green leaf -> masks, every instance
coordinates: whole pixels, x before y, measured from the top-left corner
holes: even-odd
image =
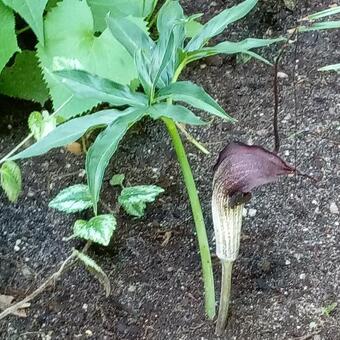
[[[240,53],[249,54],[247,53],[252,53],[251,49],[258,48],[266,47],[274,43],[286,41],[286,38],[280,37],[281,38],[269,39],[258,39],[250,38],[237,42],[233,42],[227,41],[217,44],[216,46],[204,48],[188,53],[187,57],[189,62],[190,62],[218,54],[225,54],[230,55]],[[267,60],[266,63],[270,63]]]
[[[325,66],[319,69],[319,71],[331,71],[340,72],[340,63],[338,64],[334,64]]]
[[[110,182],[109,182],[111,186],[123,186],[124,178],[125,180],[125,175],[123,174],[118,174],[114,175],[111,179]]]
[[[162,117],[167,117],[177,122],[193,125],[202,125],[207,124],[203,121],[187,108],[180,105],[175,105],[163,103],[159,103],[161,104],[156,104],[152,106],[148,109],[148,114],[154,119],[158,119]]]
[[[157,28],[159,35],[158,45],[161,51],[165,51],[165,47],[168,43],[171,34],[173,34],[173,40],[174,52],[169,57],[169,61],[167,66],[165,70],[161,75],[158,87],[162,87],[167,86],[170,82],[176,69],[181,61],[180,55],[183,48],[185,37],[185,30],[184,28],[186,20],[181,6],[177,0],[170,0],[166,1],[159,11],[157,18]]]
[[[209,22],[205,24],[200,32],[194,37],[190,40],[186,47],[186,51],[192,51],[196,50],[200,48],[207,43],[209,39],[221,33],[230,24],[242,18],[248,14],[253,8],[257,4],[257,0],[247,0],[231,8],[226,9],[216,16],[212,18]]]
[[[75,236],[106,246],[108,245],[112,236],[113,232],[116,228],[116,220],[114,216],[110,214],[104,215],[99,215],[92,218],[88,221],[82,220],[77,220],[74,225],[73,231]]]
[[[170,98],[176,101],[182,101],[187,103],[197,108],[208,112],[223,118],[232,121],[236,121],[231,117],[230,117],[216,101],[204,91],[204,89],[188,81],[181,81],[171,84],[167,87],[160,90],[157,95],[157,99],[160,100]]]
[[[119,143],[131,125],[138,121],[145,113],[145,110],[139,109],[128,109],[129,113],[117,119],[102,132],[98,136],[95,141],[89,149],[86,158],[86,171],[88,183],[92,198],[95,214],[97,211],[97,205],[102,185],[103,178],[105,170],[112,156],[117,149]]]
[[[107,24],[113,36],[123,45],[132,58],[138,49],[143,49],[147,51],[151,51],[154,46],[154,41],[150,38],[146,29],[143,29],[133,21],[131,17],[117,17],[107,16]]]
[[[327,21],[325,22],[315,23],[310,26],[302,26],[298,27],[298,31],[301,32],[317,31],[321,30],[336,29],[340,28],[340,21]]]
[[[337,303],[335,302],[331,304],[326,306],[327,307],[323,307],[321,312],[323,316],[329,317],[332,312],[337,308]]]
[[[106,293],[106,297],[108,297],[109,296],[111,291],[110,282],[108,277],[98,264],[91,258],[83,253],[76,250],[73,250],[74,253],[78,258],[86,267],[100,282],[104,287]]]
[[[56,128],[56,118],[53,116],[49,115],[47,111],[43,111],[43,114],[37,111],[35,111],[30,114],[28,121],[28,125],[30,130],[33,134],[36,140],[38,140],[46,136],[52,131]]]
[[[2,0],[4,4],[10,7],[20,15],[30,26],[40,42],[44,44],[43,16],[43,14],[47,1],[48,0]]]
[[[92,206],[92,201],[90,193],[87,185],[81,184],[77,184],[64,189],[49,203],[49,207],[64,212],[68,213],[72,213],[82,211],[87,209]]]
[[[144,211],[146,207],[146,202],[153,202],[160,193],[164,192],[164,189],[158,186],[154,185],[139,185],[141,186],[136,186],[124,188],[118,198],[118,202],[122,205],[126,212],[132,216],[141,217],[144,215]]]
[[[152,73],[155,73],[152,78],[152,88],[155,89],[157,83],[162,73],[169,63],[173,54],[174,50],[174,35],[172,31],[169,38],[169,39],[165,47],[163,47],[160,43],[156,46],[155,51],[153,55],[152,62],[154,72]]]
[[[98,127],[109,125],[112,122],[119,117],[126,115],[128,111],[122,111],[111,109],[109,110],[104,110],[96,113],[81,117],[75,118],[60,125],[46,136],[35,143],[28,148],[12,157],[13,160],[37,156],[45,153],[54,148],[61,147],[71,143],[80,138],[88,129]]]
[[[332,7],[325,10],[323,10],[308,16],[308,19],[311,20],[315,20],[328,16],[334,15],[340,13],[340,6],[334,6],[336,7]]]
[[[63,70],[54,72],[57,76],[61,78],[63,83],[70,88],[75,95],[81,98],[92,98],[102,102],[107,102],[116,106],[128,105],[133,106],[143,106],[147,105],[148,101],[147,97],[141,93],[131,91],[129,86],[120,84],[110,80],[89,73],[81,70]]]
[[[106,27],[105,17],[110,11],[110,15],[114,17],[125,17],[129,15],[136,17],[146,17],[150,15],[153,11],[155,5],[155,1],[151,0],[114,0],[110,1],[106,0],[87,0],[88,5],[90,6],[94,17],[95,29],[97,31],[103,31]]]
[[[6,194],[10,202],[16,202],[21,192],[22,188],[22,180],[20,168],[12,161],[7,161],[2,164],[0,169],[1,185]]]
[[[13,13],[10,8],[6,7],[0,0],[0,21],[1,25],[0,36],[0,72],[4,67],[14,53],[20,50],[17,44],[17,40],[15,30],[15,18]]]
[[[35,52],[25,50],[15,56],[14,64],[8,67],[5,67],[0,75],[0,93],[12,97],[38,102],[42,105],[47,101],[49,94],[45,82],[44,82]]]
[[[195,20],[189,20],[191,21],[187,21],[185,25],[185,33],[186,37],[191,38],[199,34],[203,27],[203,25],[199,22]]]
[[[85,1],[63,0],[47,14],[44,27],[45,31],[45,47],[38,43],[38,56],[43,70],[44,76],[50,90],[54,108],[60,107],[73,94],[60,80],[53,72],[56,68],[58,60],[63,59],[76,61],[77,66],[83,70],[122,84],[128,85],[132,79],[137,78],[137,73],[132,59],[121,44],[117,41],[107,29],[97,37],[93,25],[93,19],[91,11],[89,7]],[[90,109],[99,103],[97,100],[84,98],[80,99],[75,97],[62,108],[58,115],[63,117],[66,120],[74,116]]]
[[[139,79],[142,85],[145,92],[148,96],[150,96],[152,87],[151,72],[150,68],[151,66],[150,57],[147,56],[145,51],[141,49],[137,49],[135,53],[134,58],[135,63],[138,73]]]

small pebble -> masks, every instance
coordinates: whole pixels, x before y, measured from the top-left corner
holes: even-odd
[[[136,291],[136,286],[134,285],[130,285],[128,288],[128,292],[132,293]]]
[[[286,260],[285,263],[286,265],[290,265],[291,264],[290,260]]]
[[[88,305],[87,304],[83,304],[82,309],[86,311],[88,310]]]
[[[306,274],[303,273],[299,275],[299,277],[302,281],[303,280],[306,278]]]
[[[257,211],[256,209],[252,209],[252,208],[248,210],[248,214],[250,217],[254,217],[256,215]]]
[[[282,72],[278,72],[277,75],[277,77],[283,79],[288,78],[288,75],[286,73]]]
[[[91,337],[93,334],[94,333],[90,330],[86,330],[85,333],[87,336]]]
[[[339,214],[339,210],[335,202],[331,202],[330,205],[330,207],[329,208],[331,213],[334,214]]]
[[[208,66],[205,64],[201,64],[200,67],[202,69],[206,68]]]

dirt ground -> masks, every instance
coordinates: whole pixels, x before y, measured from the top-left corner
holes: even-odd
[[[226,333],[221,339],[254,340],[298,339],[329,340],[340,339],[340,268],[339,191],[339,136],[340,88],[338,75],[317,72],[317,68],[340,61],[340,32],[300,35],[296,49],[293,45],[287,50],[280,68],[288,77],[280,79],[280,130],[282,146],[281,153],[287,161],[298,166],[303,171],[319,178],[317,185],[306,179],[288,178],[258,190],[246,208],[240,255],[234,268],[231,313]],[[125,215],[121,210],[118,215],[119,227],[110,245],[106,247],[93,246],[89,253],[109,276],[112,287],[112,294],[106,299],[103,289],[94,277],[79,265],[71,268],[58,282],[30,304],[26,318],[11,316],[0,322],[0,339],[131,339],[208,340],[217,339],[213,332],[215,325],[204,318],[200,265],[192,218],[180,172],[165,129],[161,123],[148,120],[132,129],[122,143],[107,172],[102,200],[112,209],[117,209],[117,190],[110,187],[107,180],[115,173],[125,173],[129,184],[158,184],[166,190],[157,202],[149,205],[145,217],[138,220]],[[48,208],[48,203],[63,187],[85,181],[80,170],[84,167],[84,158],[58,150],[45,156],[20,162],[24,178],[24,192],[17,204],[10,204],[0,192],[0,294],[12,295],[19,301],[48,277],[71,252],[73,247],[82,248],[83,242],[62,240],[70,235],[73,222],[86,214],[68,216]],[[202,155],[191,144],[186,143],[201,197],[211,244],[214,250],[210,206],[212,167],[219,151],[231,140],[259,144],[271,148],[273,144],[271,120],[273,109],[272,69],[257,62],[237,65],[229,58],[214,59],[190,66],[183,76],[204,86],[238,121],[237,125],[223,124],[216,119],[210,126],[190,131],[212,152],[209,156]],[[271,30],[274,37],[294,26],[297,18],[327,6],[331,1],[301,1],[296,11],[291,12],[279,6],[272,12],[264,0],[261,8],[224,35],[228,39],[260,35]],[[11,121],[12,129],[7,129],[9,116],[1,116],[0,151],[1,155],[15,146],[27,131],[22,121],[28,116],[22,114]],[[225,7],[226,1],[182,1],[188,13],[204,12],[206,20]],[[328,317],[322,313],[322,308],[337,302],[338,306]],[[219,288],[220,272],[218,261],[214,259],[216,284]],[[265,52],[271,59],[278,50],[274,47]],[[28,103],[21,103],[20,110],[26,112]],[[172,234],[169,242],[164,244],[165,236]],[[18,109],[13,102],[10,111]]]

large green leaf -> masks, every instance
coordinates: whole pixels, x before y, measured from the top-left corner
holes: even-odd
[[[120,203],[128,214],[138,217],[143,217],[147,202],[153,202],[160,193],[164,192],[164,189],[158,186],[154,185],[139,185],[141,186],[136,186],[124,188],[118,198],[119,203]]]
[[[203,121],[187,108],[180,105],[175,105],[163,103],[159,103],[161,104],[156,104],[148,108],[148,114],[154,119],[158,119],[162,117],[166,117],[178,122],[186,124],[195,125],[202,125],[207,124]]]
[[[77,184],[72,186],[71,186],[64,189],[49,203],[49,207],[56,209],[60,211],[68,213],[72,213],[82,211],[87,209],[92,206],[92,201],[88,186],[83,184]]]
[[[160,100],[170,98],[176,101],[182,101],[187,103],[195,107],[231,121],[236,121],[231,117],[230,117],[216,101],[204,91],[204,89],[193,83],[188,81],[178,81],[178,82],[171,84],[167,87],[160,90],[157,95],[157,99]]]
[[[1,25],[0,34],[0,72],[9,60],[14,53],[20,50],[17,44],[17,40],[15,30],[15,20],[14,15],[11,9],[7,7],[0,1],[0,21]]]
[[[38,102],[42,105],[45,103],[49,96],[47,88],[42,76],[41,72],[35,52],[31,51],[23,51],[15,56],[14,64],[8,67],[5,67],[0,75],[0,93],[12,97]]]
[[[123,45],[132,58],[138,49],[142,49],[146,51],[151,51],[154,46],[154,42],[150,37],[147,31],[141,27],[136,22],[133,18],[129,17],[117,17],[107,16],[107,24],[113,36]]]
[[[120,84],[108,79],[97,76],[81,70],[63,70],[54,72],[57,76],[61,78],[63,83],[72,90],[75,95],[81,98],[92,98],[102,102],[107,102],[116,106],[128,105],[133,106],[143,106],[147,105],[148,101],[147,97],[143,93],[132,92],[128,86]]]
[[[106,28],[106,24],[105,20],[106,16],[110,11],[110,15],[114,17],[124,17],[130,15],[137,17],[145,17],[149,16],[152,12],[154,8],[156,2],[153,0],[110,0],[112,1],[104,0],[87,0],[87,2],[91,8],[94,17],[95,29],[97,31],[102,31]]]
[[[37,142],[21,152],[13,156],[12,159],[17,159],[33,157],[43,154],[54,148],[61,147],[71,143],[78,139],[89,129],[94,127],[105,126],[111,123],[119,117],[127,114],[127,111],[120,111],[112,109],[110,110],[104,110],[96,113],[81,117],[75,118],[60,125],[46,136],[38,141]]]
[[[98,264],[91,258],[87,255],[83,253],[76,250],[74,250],[74,253],[78,258],[86,267],[100,282],[104,287],[106,294],[107,298],[110,294],[111,289],[110,285],[110,282],[108,277]]]
[[[95,214],[97,211],[97,205],[102,185],[103,178],[105,170],[112,156],[117,149],[119,143],[131,125],[132,125],[137,121],[145,114],[145,110],[139,109],[130,109],[130,112],[126,115],[118,118],[102,132],[98,136],[95,141],[89,149],[86,158],[86,171],[88,183],[92,198]]]
[[[248,53],[250,49],[266,47],[274,43],[275,43],[287,40],[285,38],[265,39],[259,39],[250,38],[237,42],[233,42],[227,41],[217,44],[216,46],[199,49],[192,52],[189,52],[187,57],[189,62],[208,57],[213,55],[220,54],[229,54],[244,53]]]
[[[122,84],[129,84],[131,80],[137,78],[137,74],[133,60],[126,51],[124,47],[106,29],[100,36],[96,37],[93,22],[92,14],[90,9],[85,1],[64,0],[58,3],[56,7],[52,8],[45,20],[45,47],[38,43],[38,55],[43,69],[44,75],[49,87],[53,102],[55,108],[59,107],[71,96],[71,92],[53,73],[56,69],[57,61],[63,58],[73,60],[78,67],[86,71]],[[73,98],[60,111],[59,115],[66,119],[90,109],[100,102],[93,99]]]
[[[186,47],[186,51],[193,51],[198,49],[205,45],[209,39],[219,34],[230,24],[242,18],[250,12],[257,3],[257,0],[247,0],[231,8],[226,9],[216,16],[212,18],[209,22],[205,24],[200,32],[194,37],[190,40]]]
[[[8,198],[11,202],[16,202],[21,192],[22,188],[22,178],[20,169],[15,162],[11,161],[7,161],[2,164],[0,169],[1,185],[6,194]]]
[[[2,0],[5,4],[10,7],[20,15],[27,22],[34,32],[41,43],[44,44],[43,16],[43,14],[47,1],[48,0]]]
[[[92,218],[88,221],[82,220],[77,220],[74,225],[73,232],[75,236],[106,246],[108,245],[112,236],[113,232],[116,228],[116,220],[114,216],[109,214],[104,215],[99,215]]]

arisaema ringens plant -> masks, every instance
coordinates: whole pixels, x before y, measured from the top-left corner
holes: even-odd
[[[108,14],[105,21],[111,33],[124,47],[134,62],[138,75],[139,87],[123,85],[108,79],[86,72],[76,60],[63,61],[64,68],[55,70],[54,74],[66,87],[70,89],[75,97],[92,99],[109,104],[111,108],[78,117],[74,117],[59,125],[52,131],[25,150],[10,158],[11,161],[41,155],[52,149],[69,144],[77,140],[89,130],[100,129],[101,131],[87,152],[85,165],[88,187],[95,217],[98,213],[98,207],[104,174],[107,166],[126,132],[137,122],[146,117],[162,121],[166,126],[173,143],[189,197],[196,229],[203,275],[205,304],[205,310],[208,317],[212,319],[215,315],[215,295],[213,275],[208,240],[202,211],[194,179],[178,129],[177,124],[200,125],[208,124],[199,117],[187,106],[202,110],[227,122],[236,121],[202,88],[189,81],[178,80],[183,69],[191,62],[218,54],[245,54],[267,63],[270,63],[252,50],[285,40],[283,38],[271,39],[255,39],[251,38],[236,42],[226,41],[212,46],[208,44],[211,39],[224,31],[230,25],[246,16],[256,6],[257,0],[246,0],[235,6],[224,10],[205,24],[197,28],[190,39],[186,36],[186,25],[198,16],[187,17],[177,0],[171,0],[165,2],[157,14],[156,21],[157,34],[155,39],[151,38],[149,31],[142,27],[131,16],[119,17]]]

